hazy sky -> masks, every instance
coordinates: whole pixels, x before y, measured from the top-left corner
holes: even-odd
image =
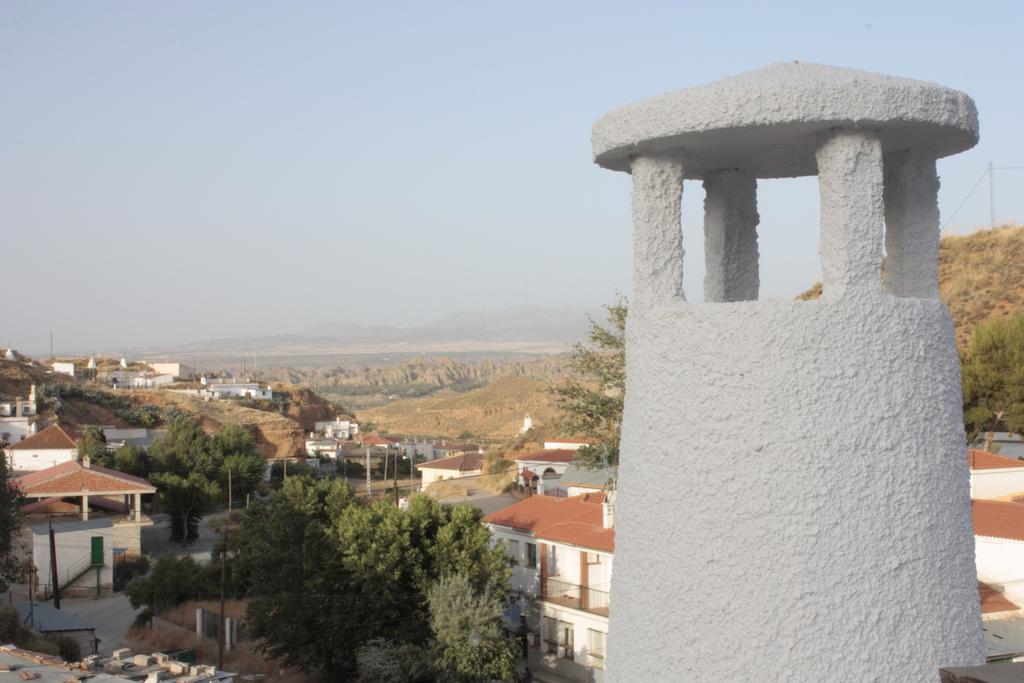
[[[461,310],[533,303],[598,305],[630,290],[629,176],[599,169],[590,162],[590,127],[610,107],[783,60],[823,62],[935,81],[967,91],[979,106],[983,139],[976,149],[940,163],[943,222],[962,200],[988,164],[1024,166],[1021,31],[1024,3],[618,2],[313,3],[309,2],[54,2],[2,0],[0,4],[0,208],[5,292],[0,344],[42,351],[52,329],[58,349],[110,349],[226,336],[286,333],[337,319],[411,326]],[[762,293],[788,298],[817,279],[817,191],[814,179],[760,183]],[[701,187],[689,182],[684,192],[687,297],[702,298]],[[1024,221],[1024,170],[996,174],[996,219]],[[984,182],[948,228],[960,233],[988,224],[988,189]]]

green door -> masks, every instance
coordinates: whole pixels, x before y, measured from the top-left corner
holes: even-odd
[[[104,565],[103,536],[91,538],[91,565],[98,566]]]

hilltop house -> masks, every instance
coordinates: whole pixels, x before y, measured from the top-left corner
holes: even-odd
[[[609,597],[614,547],[613,517],[611,504],[604,493],[588,493],[567,498],[534,496],[484,517],[496,543],[504,545],[513,563],[511,582],[512,594],[518,597],[533,637],[528,652],[528,663],[531,668],[552,673],[570,680],[586,682],[603,680],[606,635],[608,630]]]
[[[78,434],[70,432],[59,425],[52,425],[22,440],[8,446],[6,450],[9,468],[15,472],[38,471],[60,464],[74,461],[77,456],[77,442]]]
[[[36,387],[33,383],[30,388],[27,400],[17,397],[0,400],[0,417],[31,417],[37,415]]]
[[[72,377],[76,377],[76,370],[74,362],[52,362],[51,367],[53,372],[59,374],[64,374]]]
[[[169,385],[175,383],[175,377],[170,374],[164,374],[147,373],[140,374],[132,379],[132,384],[133,388],[140,389],[157,388],[161,386]]]
[[[576,456],[576,449],[548,449],[516,457],[516,462],[518,471],[516,483],[532,493],[543,493],[545,489],[545,481],[555,480],[566,471]]]
[[[41,584],[51,584],[51,565],[49,539],[49,523],[31,523],[32,518],[53,517],[58,577],[62,590],[68,587],[87,587],[102,591],[112,587],[115,558],[141,554],[141,527],[152,523],[142,512],[142,496],[155,494],[156,489],[148,481],[115,470],[93,465],[87,459],[82,463],[70,461],[17,478],[13,481],[25,498],[32,501],[21,508],[29,518],[32,537],[32,558]]]
[[[467,453],[463,454],[429,461],[415,466],[421,472],[421,483],[424,487],[437,481],[452,479],[459,479],[474,476],[480,476],[483,472],[483,456],[478,453]]]
[[[146,364],[155,375],[169,375],[175,380],[180,380],[189,381],[194,379],[196,375],[195,369],[191,366],[178,362],[155,362]]]
[[[345,420],[338,417],[331,421],[316,421],[314,425],[314,431],[320,434],[327,439],[343,439],[347,440],[352,438],[359,433],[358,425],[355,421]]]

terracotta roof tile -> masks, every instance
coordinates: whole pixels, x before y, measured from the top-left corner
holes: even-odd
[[[395,445],[397,442],[391,440],[374,433],[365,434],[361,439],[362,446],[388,446]]]
[[[603,528],[603,493],[589,493],[567,498],[561,498],[539,495],[528,498],[509,507],[486,516],[483,520],[488,523],[531,532],[535,538],[564,543],[609,552],[614,552],[614,530]]]
[[[1018,610],[1019,606],[1009,600],[1000,592],[991,586],[978,580],[978,587],[982,613],[986,614]]]
[[[466,453],[466,454],[430,461],[417,465],[416,468],[427,469],[438,469],[464,471],[473,471],[482,470],[483,462],[483,455],[476,453]]]
[[[1024,467],[1024,460],[1004,456],[978,449],[968,449],[968,461],[970,469],[974,470],[989,469],[1018,468]]]
[[[1024,541],[1024,505],[1018,503],[979,499],[972,501],[972,511],[974,534],[978,536]]]
[[[569,449],[549,449],[535,452],[516,457],[516,461],[530,461],[553,462],[571,462],[576,458],[577,454],[575,450]]]
[[[37,433],[9,446],[13,450],[31,449],[35,450],[58,449],[76,449],[78,434],[72,433],[58,425],[52,425]]]
[[[153,493],[156,489],[146,480],[96,465],[87,469],[77,462],[67,462],[15,479],[14,483],[27,495],[36,496],[56,496],[80,493],[84,490],[97,494],[119,492]]]

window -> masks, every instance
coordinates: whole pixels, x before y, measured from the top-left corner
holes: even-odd
[[[542,629],[542,634],[545,645],[544,650],[549,653],[556,652],[559,642],[559,635],[558,620],[553,617],[544,616],[543,620]]]
[[[604,669],[605,651],[606,633],[592,629],[588,629],[588,656],[592,667],[603,670]]]
[[[586,555],[586,562],[588,565],[599,564],[601,563],[601,558],[599,554],[595,553],[587,552]]]
[[[537,546],[533,543],[526,543],[527,559],[526,567],[533,569],[537,568]]]
[[[515,540],[506,540],[507,551],[514,565],[518,565],[520,561],[519,548],[519,541]]]
[[[564,657],[570,660],[574,660],[574,632],[572,623],[558,621],[558,636],[559,634],[558,644],[560,648],[564,648]]]

